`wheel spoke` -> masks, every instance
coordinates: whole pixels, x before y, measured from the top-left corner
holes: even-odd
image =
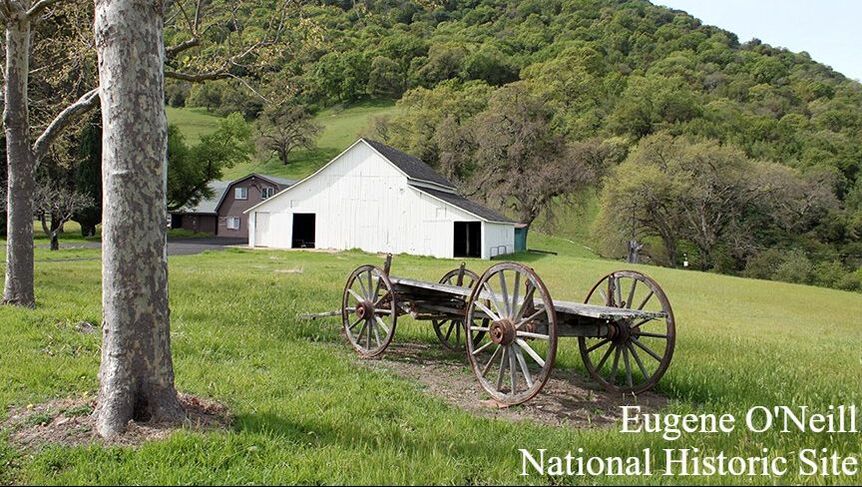
[[[602,289],[598,289],[599,292],[603,300],[605,306],[610,306],[610,304],[611,304],[607,294]]]
[[[490,287],[487,281],[483,283],[483,286],[486,290],[491,296],[491,301],[494,307],[497,312],[497,316],[495,320],[499,321],[501,316],[505,315],[500,309],[498,304],[498,300],[496,294]]]
[[[368,290],[369,292],[368,297],[369,301],[373,300],[374,296],[373,297],[370,293],[372,289],[372,278],[373,274],[371,270],[369,270],[367,274],[368,274]]]
[[[525,311],[532,305],[533,298],[536,288],[531,281],[527,280],[527,290],[525,294],[523,303],[521,305],[515,318],[516,322],[521,320]]]
[[[371,350],[372,329],[373,331],[374,325],[374,321],[370,320],[369,319],[369,324],[367,332],[367,348]]]
[[[510,392],[512,395],[516,394],[516,360],[514,352],[514,345],[508,349],[509,363],[510,377],[510,381],[511,387]]]
[[[590,353],[608,343],[610,343],[611,339],[604,339],[592,346],[587,349],[587,353]]]
[[[521,339],[517,338],[515,342],[519,347],[523,350],[539,365],[544,368],[545,364],[545,360],[536,352],[532,349],[528,343]]]
[[[392,293],[388,290],[382,295],[374,302],[374,306],[377,306]]]
[[[510,316],[513,317],[515,316],[515,310],[518,303],[520,282],[521,274],[518,272],[515,273],[514,284],[512,294],[511,306],[509,312],[510,310]]]
[[[636,324],[631,326],[631,329],[638,329],[643,325],[649,322],[654,320],[655,318],[650,317],[643,320]]]
[[[520,337],[532,338],[535,339],[550,340],[550,336],[542,334],[532,332],[520,331],[516,331],[516,335]]]
[[[519,365],[523,373],[526,384],[528,389],[533,387],[533,382],[532,377],[529,371],[525,360],[519,346],[516,343],[513,347],[514,351],[515,350]]]
[[[356,343],[361,346],[361,340],[364,335],[365,329],[366,329],[368,325],[368,321],[367,320],[363,320],[363,326],[361,327],[359,332],[356,337]]]
[[[618,369],[620,355],[620,351],[619,347],[615,347],[615,351],[612,366],[611,373],[609,377],[610,381],[612,384],[616,383],[616,377]]]
[[[497,379],[496,389],[499,391],[502,387],[503,376],[505,368],[507,362],[508,348],[504,347]]]
[[[371,330],[372,329],[373,331],[375,340],[377,344],[377,347],[380,347],[381,343],[380,337],[378,332],[377,327],[376,328],[372,322]]]
[[[509,295],[506,281],[505,276],[505,271],[499,271],[499,277],[504,308],[505,309],[506,317],[512,317],[509,300]]]
[[[455,343],[458,344],[460,343],[460,339],[461,323],[453,320],[453,323],[455,327],[456,333],[456,339]]]
[[[614,286],[616,298],[615,307],[622,307],[623,304],[622,299],[622,293],[620,279],[617,275],[614,278]]]
[[[503,345],[498,345],[491,357],[488,361],[484,367],[482,371],[482,377],[485,377],[497,355],[501,349]]]
[[[650,337],[654,338],[667,339],[669,335],[663,334],[654,333],[646,332],[638,332],[636,337]]]
[[[601,370],[603,366],[606,362],[609,357],[616,347],[616,346],[617,345],[613,344],[608,349],[598,364],[595,369],[597,371]]]
[[[633,387],[632,371],[629,358],[628,349],[623,347],[622,351],[626,373],[626,377],[627,383],[630,388]]]
[[[654,291],[650,290],[648,294],[637,309],[639,310],[643,310],[643,309],[647,303],[652,297],[654,295]]]
[[[631,341],[637,346],[643,350],[659,362],[662,362],[662,357],[657,354],[653,351],[641,343],[640,341],[633,337],[631,337]]]
[[[365,301],[365,299],[360,296],[357,292],[352,289],[349,289],[348,287],[348,292],[355,298],[356,298],[359,303],[361,303]]]
[[[471,326],[471,330],[482,332],[486,332],[490,331],[489,327],[485,327]]]
[[[377,323],[383,330],[387,336],[391,333],[390,332],[384,321],[379,317],[375,315],[375,319]]]
[[[651,376],[648,372],[641,359],[637,353],[636,349],[630,344],[632,343],[627,343],[627,348],[629,349],[643,376],[645,381],[649,380]]]
[[[533,320],[541,315],[546,313],[546,310],[544,308],[537,311],[528,317],[523,319],[516,324],[515,328],[516,330],[518,329],[525,324]]]
[[[351,331],[365,318],[358,318],[353,324],[348,327],[348,330],[352,330]]]
[[[471,353],[474,355],[476,355],[486,348],[494,343],[493,341],[489,341],[484,345],[483,345],[477,349],[476,349]]]
[[[479,308],[488,316],[495,321],[499,321],[500,319],[501,318],[482,303],[480,301],[476,300],[477,301],[474,301],[475,306]]]
[[[450,324],[445,335],[445,341],[449,341],[452,332],[454,327],[454,320],[448,322],[450,323]],[[446,321],[442,322],[445,323]],[[442,328],[442,323],[441,326]]]
[[[361,290],[364,297],[359,301],[364,301],[369,299],[369,292],[364,283],[362,275],[357,276],[356,282],[357,281],[358,281],[360,285]]]
[[[632,307],[632,303],[634,299],[635,291],[637,286],[638,280],[633,278],[632,282],[632,286],[629,293],[628,298],[625,304],[626,304],[626,308],[630,308]]]

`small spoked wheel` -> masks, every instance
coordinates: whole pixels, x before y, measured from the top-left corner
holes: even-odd
[[[342,310],[342,317],[345,334],[355,350],[363,357],[375,357],[385,351],[394,336],[397,319],[397,305],[393,287],[387,275],[377,267],[369,265],[357,267],[349,276],[343,293]]]
[[[521,264],[505,262],[497,264],[488,269],[474,286],[466,311],[467,340],[466,341],[468,359],[483,389],[497,401],[506,405],[516,405],[527,401],[539,393],[549,378],[554,365],[557,345],[557,317],[550,294],[538,275],[530,268]]]
[[[676,335],[673,312],[666,295],[655,281],[642,273],[634,271],[617,271],[602,278],[590,291],[585,302],[589,304],[640,311],[640,316],[617,320],[609,323],[607,336],[592,338],[579,337],[579,348],[584,364],[592,378],[609,391],[617,393],[638,394],[654,387],[667,370],[673,355]]]
[[[432,324],[435,332],[439,340],[447,349],[455,351],[464,351],[464,341],[463,337],[466,333],[463,319],[445,319],[443,320],[432,320]],[[439,283],[471,289],[475,283],[480,277],[474,272],[467,269],[459,269],[452,269],[440,279]]]

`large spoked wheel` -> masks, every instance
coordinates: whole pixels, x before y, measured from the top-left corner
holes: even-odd
[[[342,317],[345,334],[353,347],[361,356],[370,358],[380,355],[389,345],[394,335],[397,321],[397,304],[393,287],[387,275],[379,268],[369,265],[357,267],[349,276],[343,293],[342,310]]]
[[[597,338],[579,337],[579,348],[584,363],[591,377],[610,392],[638,394],[654,387],[665,373],[670,364],[674,350],[676,334],[673,312],[666,295],[655,281],[642,273],[634,271],[617,271],[602,278],[590,291],[585,302],[591,304],[644,311],[650,314],[645,317],[621,320],[610,323],[608,336]]]
[[[500,403],[507,405],[522,404],[538,394],[549,378],[555,360],[557,344],[557,319],[551,296],[541,280],[531,268],[517,263],[500,263],[489,268],[475,285],[466,309],[467,341],[467,354],[473,370],[484,390]]]
[[[445,319],[443,320],[432,320],[432,324],[435,332],[439,340],[447,349],[455,351],[464,351],[464,341],[463,336],[466,336],[466,332],[463,319]],[[451,270],[440,279],[439,283],[471,289],[480,277],[474,272],[464,268],[462,272],[461,268]]]

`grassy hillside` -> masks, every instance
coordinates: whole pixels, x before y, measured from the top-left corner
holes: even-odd
[[[393,103],[376,101],[357,104],[346,108],[340,107],[330,108],[319,113],[316,119],[323,127],[316,150],[310,151],[301,150],[291,154],[292,160],[289,165],[284,165],[275,158],[267,160],[256,160],[246,164],[237,165],[225,171],[225,179],[237,178],[253,172],[297,179],[307,176],[337,155],[358,138],[361,131],[366,128],[371,119],[376,116],[382,116],[393,113],[396,109]],[[168,108],[169,121],[177,125],[190,143],[196,143],[201,135],[212,132],[216,129],[218,118],[201,109],[191,108]]]
[[[229,405],[237,420],[231,432],[201,433],[183,432],[140,448],[50,447],[21,454],[0,434],[0,483],[391,483],[546,483],[548,479],[519,477],[520,459],[516,448],[545,448],[561,453],[582,447],[592,455],[632,455],[647,447],[697,447],[709,454],[760,455],[763,448],[792,457],[797,449],[827,447],[844,455],[860,454],[858,435],[754,434],[739,430],[729,435],[688,435],[670,444],[654,434],[623,435],[614,427],[597,429],[547,426],[529,421],[517,423],[477,416],[449,405],[408,380],[363,366],[340,337],[337,321],[311,322],[298,319],[297,314],[336,308],[346,274],[359,263],[381,263],[381,257],[354,252],[231,251],[170,259],[173,340],[178,386],[181,390],[215,398]],[[678,337],[676,357],[658,390],[673,400],[667,408],[675,412],[743,412],[752,405],[804,404],[813,408],[862,402],[860,371],[862,296],[838,291],[684,271],[644,267],[667,291],[678,319]],[[81,334],[74,326],[81,321],[100,322],[99,262],[37,262],[37,310],[0,309],[1,356],[16,359],[0,361],[0,418],[8,407],[39,403],[52,398],[92,396],[96,394],[100,334]],[[526,256],[557,299],[579,300],[600,276],[622,266],[616,262],[561,256]],[[433,280],[458,264],[454,261],[396,256],[392,273]],[[400,318],[395,342],[435,343],[430,325]],[[562,340],[557,365],[572,374],[582,374],[575,340]],[[739,482],[740,478],[664,477],[643,478],[644,483]],[[790,475],[781,482],[812,483],[861,482],[862,478],[800,477]],[[745,483],[772,483],[768,477],[744,478]],[[590,481],[617,484],[625,479],[604,477]],[[469,266],[481,272],[489,263],[471,260]],[[463,361],[458,354],[445,360]]]

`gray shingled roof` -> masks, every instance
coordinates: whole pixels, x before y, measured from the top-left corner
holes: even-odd
[[[455,189],[454,185],[428,165],[419,159],[380,142],[367,139],[363,139],[377,151],[401,170],[412,180],[421,181],[432,183],[445,187]]]
[[[209,187],[212,192],[212,196],[209,198],[203,199],[196,205],[192,207],[185,206],[176,211],[176,213],[199,214],[217,214],[218,206],[224,193],[232,183],[232,181],[213,181],[209,183]]]
[[[202,199],[198,204],[192,207],[182,207],[174,213],[197,214],[217,214],[219,206],[227,190],[235,183],[249,178],[255,176],[265,179],[282,187],[282,189],[293,185],[297,181],[289,179],[271,176],[263,174],[253,173],[232,181],[213,181],[208,184],[212,192],[212,197],[206,199]]]
[[[474,202],[460,195],[441,191],[433,190],[428,188],[412,186],[420,191],[442,200],[459,208],[486,220],[494,222],[511,223],[515,222],[501,214],[491,209]]]

